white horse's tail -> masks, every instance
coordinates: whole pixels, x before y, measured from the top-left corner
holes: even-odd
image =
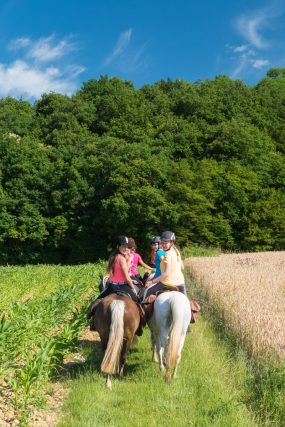
[[[121,352],[123,344],[124,330],[124,315],[125,303],[120,300],[114,300],[110,305],[111,317],[111,321],[108,342],[104,357],[101,366],[101,372],[108,374],[115,374],[119,373]]]
[[[168,358],[168,368],[172,368],[176,367],[179,355],[179,349],[181,341],[181,337],[183,332],[184,326],[184,312],[181,308],[179,301],[176,298],[176,294],[171,292],[171,297],[170,304],[172,315],[172,323],[170,328],[170,332],[168,348],[167,356]]]

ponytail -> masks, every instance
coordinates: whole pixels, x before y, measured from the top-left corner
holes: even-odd
[[[116,248],[111,254],[109,257],[108,262],[108,272],[109,274],[113,274],[114,272],[114,265],[116,256],[120,253],[118,248]]]
[[[183,260],[182,262],[181,254],[178,248],[175,244],[174,242],[172,245],[172,246],[174,250],[176,253],[178,262],[181,263],[181,268],[184,269]]]

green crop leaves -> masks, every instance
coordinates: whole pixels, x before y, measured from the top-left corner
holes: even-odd
[[[67,267],[68,271],[65,282],[60,282],[56,290],[47,298],[40,300],[31,296],[22,302],[16,301],[12,302],[9,309],[0,317],[0,386],[2,380],[8,385],[10,392],[10,402],[22,423],[25,423],[32,407],[40,397],[43,392],[42,387],[49,379],[58,372],[67,354],[76,347],[77,339],[80,333],[86,324],[85,313],[91,288],[97,283],[99,267],[90,265],[72,268]],[[70,278],[74,273],[74,269],[77,274],[70,283]],[[25,268],[21,271],[25,272]]]

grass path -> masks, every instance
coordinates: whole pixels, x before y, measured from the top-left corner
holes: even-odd
[[[168,386],[159,371],[158,365],[151,362],[151,356],[148,329],[140,339],[138,346],[132,349],[128,359],[123,381],[114,380],[112,393],[104,387],[104,378],[99,372],[102,354],[97,343],[91,342],[85,347],[85,355],[88,359],[86,363],[80,366],[68,381],[70,393],[65,403],[63,416],[58,423],[58,427],[103,426],[125,427],[142,426],[152,427],[201,426],[241,427],[256,426],[253,415],[249,411],[243,402],[247,396],[243,387],[245,375],[245,365],[242,359],[238,360],[231,360],[222,344],[218,342],[210,324],[201,318],[192,328],[192,332],[187,336],[176,380]]]

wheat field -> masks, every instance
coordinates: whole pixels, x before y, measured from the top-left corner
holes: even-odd
[[[285,357],[285,252],[278,252],[247,253],[235,254],[225,254],[213,257],[194,257],[186,260],[185,265],[199,290],[206,295],[208,300],[219,312],[225,323],[243,340],[254,355],[260,357],[273,357],[280,359]]]

